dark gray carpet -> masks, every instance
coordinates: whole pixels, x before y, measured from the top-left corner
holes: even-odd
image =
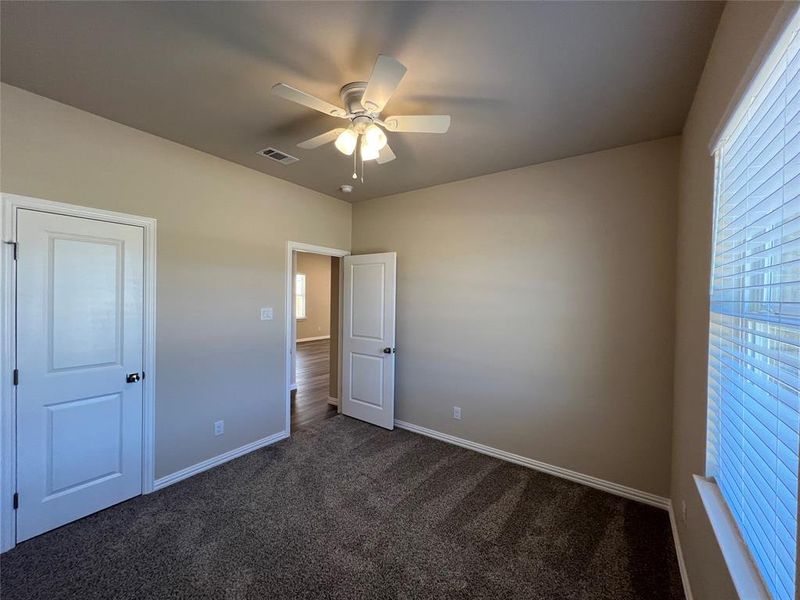
[[[404,431],[391,432],[340,416],[311,425],[288,440],[253,453],[148,496],[142,496],[23,543],[0,559],[0,581],[3,600],[212,598],[216,599],[347,598],[638,599],[683,598],[667,512]]]

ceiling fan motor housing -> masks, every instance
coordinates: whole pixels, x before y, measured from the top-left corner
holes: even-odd
[[[363,96],[367,86],[367,82],[352,82],[342,87],[340,91],[340,97],[345,108],[350,115],[362,115],[371,121],[374,114],[369,112],[361,103],[361,99]]]

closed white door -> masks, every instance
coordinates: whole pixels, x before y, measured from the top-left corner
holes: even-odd
[[[395,320],[396,252],[364,255],[348,256],[343,258],[344,272],[343,311],[342,410],[343,414],[389,429],[394,427]]]
[[[28,210],[17,211],[17,366],[20,374],[17,388],[17,491],[20,499],[17,514],[17,541],[21,541],[142,493],[142,424],[143,392],[141,383],[143,348],[143,228]]]

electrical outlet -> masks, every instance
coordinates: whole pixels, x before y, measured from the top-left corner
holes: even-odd
[[[686,524],[687,518],[687,508],[685,500],[681,500],[681,519],[684,525]]]
[[[454,405],[453,410],[453,418],[459,420],[461,420],[462,416],[461,415],[461,408]]]
[[[225,421],[221,420],[220,421],[216,421],[214,424],[214,434],[215,436],[219,436],[223,435],[224,431],[224,422]]]
[[[273,318],[273,311],[272,307],[265,307],[260,309],[260,319],[263,320],[272,320]]]

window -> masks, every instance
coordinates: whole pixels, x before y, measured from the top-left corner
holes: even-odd
[[[707,458],[707,474],[715,479],[767,589],[776,600],[796,599],[798,452],[800,419],[800,189],[800,48],[795,17],[757,76],[743,105],[735,113],[715,150],[716,172],[714,235],[710,314]]]
[[[306,319],[306,276],[302,273],[297,273],[295,277],[295,313],[296,319]]]

